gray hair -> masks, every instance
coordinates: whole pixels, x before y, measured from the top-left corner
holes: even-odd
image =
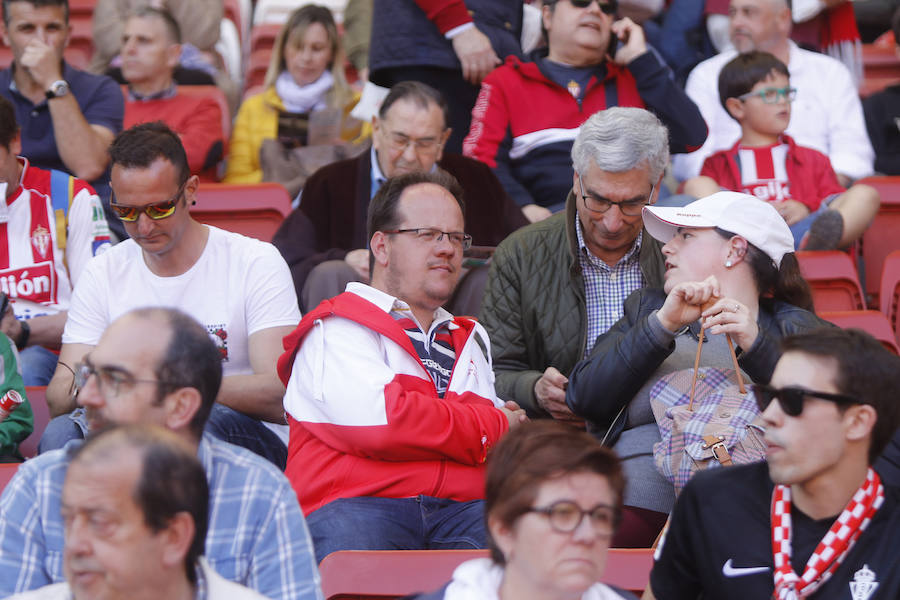
[[[571,154],[575,171],[583,175],[590,167],[592,162],[605,171],[620,173],[641,167],[649,169],[650,180],[654,183],[661,177],[668,163],[669,158],[668,131],[658,118],[647,110],[633,107],[613,107],[594,114],[582,125],[573,146]]]

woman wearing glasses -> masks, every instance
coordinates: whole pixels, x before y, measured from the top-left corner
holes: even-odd
[[[235,183],[256,183],[264,180],[263,164],[260,155],[265,140],[278,140],[285,150],[314,143],[323,144],[335,142],[352,140],[359,135],[360,126],[344,128],[350,123],[346,116],[359,98],[345,80],[343,55],[340,47],[336,25],[329,9],[323,6],[308,4],[294,11],[278,34],[264,83],[265,90],[246,99],[239,109],[231,139],[225,181]],[[335,135],[326,142],[318,138],[330,131]]]
[[[455,570],[452,580],[438,592],[419,598],[522,600],[618,600],[634,598],[631,594],[599,582],[604,573],[607,550],[619,519],[625,482],[618,457],[591,436],[556,422],[543,420],[526,423],[509,431],[489,456],[486,478],[485,503],[490,558],[476,559],[462,564]]]
[[[598,339],[590,356],[574,368],[565,397],[570,408],[606,435],[606,441],[622,458],[629,484],[624,500],[623,524],[615,546],[649,546],[663,525],[675,499],[674,488],[655,468],[652,446],[661,439],[649,402],[649,391],[663,375],[693,367],[701,321],[707,327],[702,366],[733,368],[724,333],[729,335],[735,345],[740,367],[753,382],[768,383],[779,356],[778,342],[783,336],[826,325],[813,314],[810,289],[800,274],[789,227],[771,205],[746,194],[722,191],[679,208],[644,207],[643,219],[647,232],[662,243],[666,269],[663,289],[644,288],[633,293],[625,302],[623,318]]]

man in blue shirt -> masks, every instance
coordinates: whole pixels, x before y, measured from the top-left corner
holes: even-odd
[[[67,0],[3,0],[3,40],[13,50],[13,63],[8,69],[0,70],[0,93],[14,104],[17,122],[21,125],[22,153],[36,167],[66,171],[91,183],[100,196],[107,211],[109,199],[107,149],[114,136],[122,127],[124,104],[120,89],[112,79],[76,70],[64,62],[63,53],[70,32]],[[118,219],[108,219],[111,228],[120,239],[125,237],[124,230]]]
[[[206,558],[210,566],[223,577],[256,590],[268,598],[288,600],[322,600],[322,595],[311,540],[296,497],[286,478],[271,463],[246,450],[203,434],[203,428],[215,400],[222,377],[220,354],[205,328],[181,311],[165,308],[145,308],[130,312],[113,322],[75,370],[79,393],[78,400],[86,409],[90,431],[98,431],[111,424],[154,424],[168,428],[195,448],[209,480],[210,515],[206,540]],[[70,460],[70,451],[80,440],[61,449],[47,452],[23,464],[0,498],[0,597],[63,581],[63,524],[60,512],[62,487]]]

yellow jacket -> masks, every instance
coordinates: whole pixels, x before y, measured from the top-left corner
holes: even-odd
[[[240,106],[232,132],[224,182],[229,183],[256,183],[262,181],[262,168],[259,161],[259,153],[264,139],[273,139],[277,137],[278,115],[285,108],[273,85],[260,93],[247,98]],[[371,126],[366,123],[362,128],[362,134],[358,131],[344,139],[348,141],[360,141],[369,135]],[[359,94],[355,93],[352,101],[344,108],[346,117],[359,100]]]

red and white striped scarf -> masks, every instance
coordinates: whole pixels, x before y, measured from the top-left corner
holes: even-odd
[[[818,545],[808,561],[801,577],[795,573],[791,564],[791,543],[792,535],[790,486],[776,485],[773,492],[771,512],[775,591],[772,597],[776,600],[796,600],[807,597],[828,580],[865,529],[884,500],[884,489],[877,473],[869,467],[866,479]]]

